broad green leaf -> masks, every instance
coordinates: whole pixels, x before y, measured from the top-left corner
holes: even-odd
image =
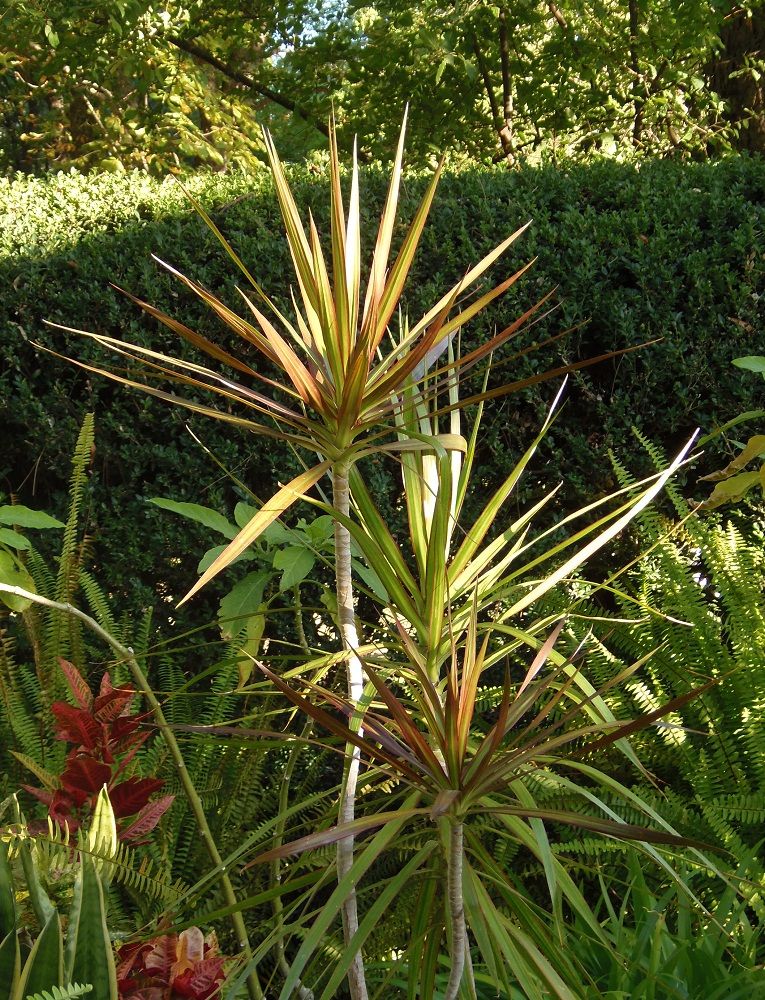
[[[329,515],[321,515],[308,524],[301,520],[300,524],[318,549],[333,538],[335,528],[334,523],[334,519]]]
[[[761,482],[761,471],[736,474],[735,475],[717,484],[709,498],[700,505],[700,509],[708,510],[716,508],[726,503],[735,502],[743,498],[749,490]]]
[[[36,593],[37,588],[33,579],[26,569],[7,551],[0,550],[0,584],[21,588],[27,592]],[[23,612],[32,604],[29,599],[13,594],[0,592],[0,600],[14,612]]]
[[[252,674],[255,660],[258,656],[266,622],[265,611],[268,605],[261,605],[261,609],[247,619],[244,640],[240,648],[237,663],[240,688],[247,684]]]
[[[234,519],[239,528],[245,527],[257,512],[257,508],[249,504],[240,501],[236,505],[234,511]]]
[[[733,360],[733,365],[746,370],[763,374],[765,377],[765,356],[745,356]]]
[[[352,559],[352,566],[353,570],[382,603],[387,603],[390,598],[379,576],[375,570],[365,564],[359,559]]]
[[[31,547],[29,540],[19,533],[8,528],[0,528],[0,543],[4,544],[18,550],[28,551]]]
[[[212,509],[196,503],[174,501],[166,498],[150,498],[149,502],[159,507],[201,524],[223,535],[229,539],[233,539],[237,533],[237,528],[218,512]]]
[[[305,547],[292,545],[279,550],[274,554],[273,564],[275,569],[283,570],[280,585],[280,591],[287,591],[303,581],[312,570],[315,563],[315,558],[312,552]]]
[[[765,435],[760,434],[751,437],[738,455],[723,469],[703,477],[699,477],[704,481],[716,482],[730,477],[744,468],[754,459],[762,456],[765,451]]]
[[[18,936],[15,927],[5,937],[0,940],[0,1000],[14,1000],[20,973],[20,953]]]
[[[289,544],[294,541],[294,535],[292,531],[284,525],[275,521],[265,529],[261,537],[268,546],[276,546]],[[255,508],[249,508],[251,511]]]
[[[22,505],[2,505],[0,509],[0,523],[26,528],[39,529],[65,528],[64,524],[53,517],[44,512],[34,510]]]
[[[198,564],[197,571],[201,576],[209,567],[225,550],[228,545],[223,545],[215,546],[206,551]],[[249,549],[241,553],[237,558],[232,561],[231,566],[243,561],[251,561],[257,558],[256,552]]]
[[[260,610],[265,589],[271,576],[270,572],[266,570],[260,570],[248,574],[238,582],[226,596],[221,600],[219,610],[219,621],[223,638],[231,639],[245,627],[247,618]]]

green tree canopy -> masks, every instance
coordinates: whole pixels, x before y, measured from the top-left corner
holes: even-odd
[[[266,123],[279,135],[280,147],[295,159],[325,141],[328,117],[334,110],[343,143],[359,135],[362,156],[389,156],[405,104],[411,105],[413,155],[444,149],[483,160],[505,158],[510,165],[532,158],[667,154],[703,157],[734,149],[765,150],[762,72],[765,40],[765,5],[760,1],[746,8],[726,0],[529,0],[501,4],[472,0],[457,3],[339,0],[165,0],[120,0],[107,6],[95,0],[15,0],[0,19],[4,41],[0,57],[0,160],[5,170],[34,170],[72,165],[87,169],[134,165],[159,171],[203,163],[222,168],[261,156],[259,123]]]

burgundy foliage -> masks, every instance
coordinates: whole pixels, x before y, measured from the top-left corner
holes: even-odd
[[[56,721],[56,738],[74,745],[67,755],[64,771],[59,778],[59,788],[53,792],[25,785],[24,788],[48,806],[49,815],[53,820],[74,830],[91,815],[100,791],[106,785],[117,822],[119,838],[124,841],[136,841],[152,830],[175,798],[170,794],[151,801],[151,797],[164,786],[162,779],[123,776],[150,734],[140,727],[146,716],[130,711],[136,691],[126,687],[113,687],[108,671],[103,674],[98,694],[94,696],[78,669],[68,661],[58,659],[76,705],[59,701],[50,706]]]
[[[210,1000],[220,998],[220,989],[225,977],[224,968],[225,958],[218,953],[218,945],[214,932],[203,938],[200,928],[190,927],[179,934],[166,934],[144,943],[124,945],[117,953],[117,977],[120,1000]]]

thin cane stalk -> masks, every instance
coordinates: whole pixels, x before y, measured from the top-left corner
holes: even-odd
[[[465,960],[468,947],[464,908],[463,881],[463,822],[455,821],[450,824],[447,864],[447,892],[450,921],[450,937],[451,969],[444,1000],[457,1000],[465,964]]]
[[[18,587],[0,583],[0,592],[12,594],[78,619],[115,651],[128,665],[135,683],[147,699],[157,726],[168,748],[204,843],[217,874],[227,906],[236,906],[237,899],[231,882],[209,826],[200,798],[188,773],[185,762],[171,728],[167,722],[161,707],[131,648],[122,644],[90,616],[70,604],[51,600]],[[231,915],[238,946],[245,961],[249,964],[253,958],[245,924],[241,912],[237,911]],[[264,1000],[264,996],[255,970],[248,975],[247,983],[250,1000]]]
[[[356,652],[359,642],[355,621],[352,580],[350,536],[346,528],[335,521],[335,549],[336,591],[339,624],[343,646],[347,653],[347,682],[349,699],[353,706],[357,706],[363,694],[364,680],[362,664]],[[346,747],[347,770],[341,796],[338,820],[339,825],[351,822],[355,815],[355,801],[360,762],[360,749],[348,743]],[[336,463],[332,469],[333,503],[336,510],[347,517],[350,511],[349,466],[345,463]],[[368,1000],[362,956],[360,950],[354,957],[348,972],[348,982],[352,1000]],[[358,911],[355,887],[349,894],[343,905],[342,915],[344,938],[346,948],[358,929]],[[338,842],[337,853],[338,881],[352,869],[354,853],[354,837],[348,837]]]

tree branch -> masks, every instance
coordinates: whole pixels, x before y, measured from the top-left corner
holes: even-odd
[[[300,117],[327,138],[329,137],[329,129],[328,125],[311,117],[290,98],[260,83],[248,75],[225,63],[206,49],[199,45],[176,36],[169,36],[168,40],[177,48],[215,69],[233,82],[291,112]]]
[[[546,5],[551,15],[563,30],[568,30],[568,24],[564,15],[552,0],[548,0]]]

